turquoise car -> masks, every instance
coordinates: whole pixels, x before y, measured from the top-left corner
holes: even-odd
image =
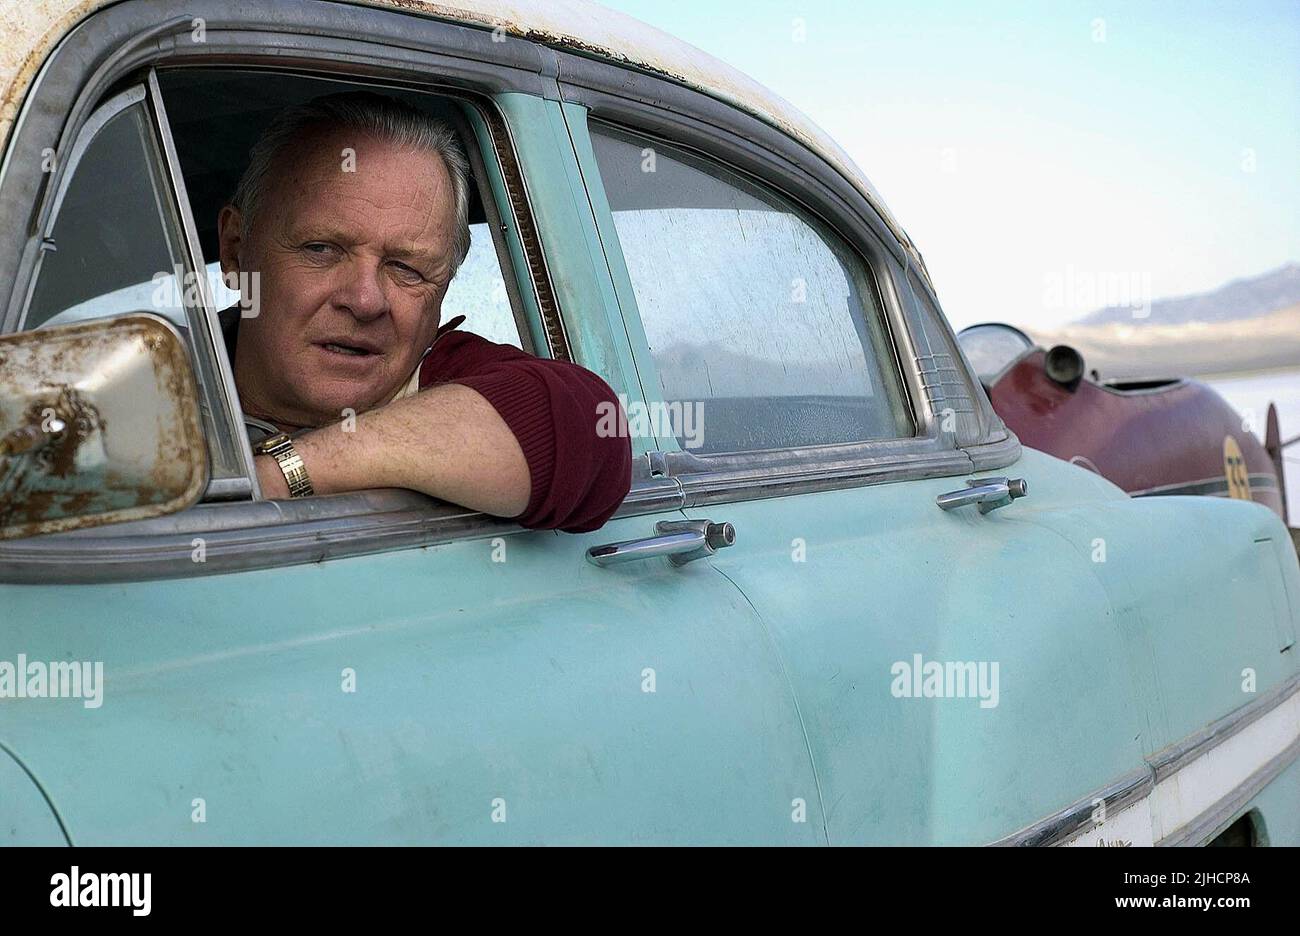
[[[1226,497],[1131,497],[1096,474],[1022,446],[995,414],[945,320],[920,254],[850,158],[786,103],[704,54],[623,16],[574,4],[168,0],[43,0],[15,19],[0,43],[0,835],[5,844],[800,844],[943,845],[1300,844],[1300,567],[1289,531],[1268,508]],[[627,435],[635,460],[633,488],[615,517],[593,533],[535,531],[407,491],[381,490],[281,501],[262,498],[217,313],[248,296],[215,277],[214,220],[255,131],[277,107],[358,83],[407,99],[459,126],[475,170],[474,247],[444,306],[473,332],[594,370],[621,396],[608,430]]]

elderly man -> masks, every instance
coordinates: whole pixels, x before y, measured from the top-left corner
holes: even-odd
[[[326,96],[280,113],[254,148],[249,166],[218,222],[222,272],[260,274],[259,314],[242,320],[236,307],[222,316],[244,413],[278,433],[255,445],[257,473],[264,494],[278,498],[380,487],[408,488],[531,526],[579,532],[598,529],[619,505],[631,485],[629,441],[597,434],[599,405],[617,398],[601,378],[574,364],[542,359],[455,329],[460,317],[439,328],[443,297],[468,249],[469,166],[454,130],[413,108],[376,94],[358,92]]]

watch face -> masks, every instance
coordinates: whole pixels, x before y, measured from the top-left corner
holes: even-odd
[[[259,454],[266,454],[278,446],[289,440],[289,436],[285,433],[281,432],[273,435],[263,440],[257,444],[256,448]]]

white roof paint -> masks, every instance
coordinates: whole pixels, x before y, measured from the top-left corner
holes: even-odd
[[[854,185],[873,206],[903,244],[912,246],[865,175],[833,140],[792,105],[737,70],[693,46],[629,16],[584,0],[345,0],[354,4],[399,10],[482,27],[503,29],[503,33],[591,56],[629,64],[670,77],[764,120],[811,149]],[[28,84],[52,48],[78,21],[113,0],[24,0],[0,4],[0,138],[6,138]]]

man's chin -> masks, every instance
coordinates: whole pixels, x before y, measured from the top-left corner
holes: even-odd
[[[322,426],[331,424],[367,411],[387,401],[395,393],[395,388],[387,388],[376,382],[330,382],[329,386],[323,387],[303,400],[304,406],[314,414],[316,424]]]

